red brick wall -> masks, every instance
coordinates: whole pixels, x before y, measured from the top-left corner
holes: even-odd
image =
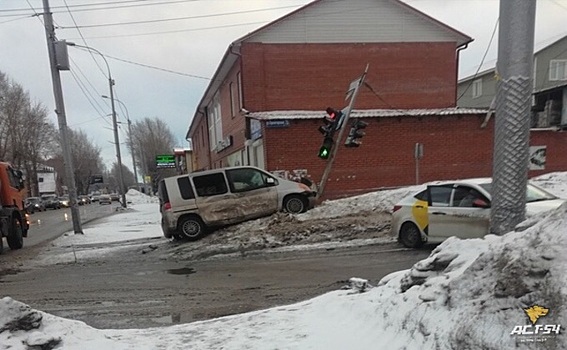
[[[245,136],[245,127],[246,119],[244,115],[240,113],[240,106],[238,102],[238,92],[237,75],[240,71],[240,64],[238,60],[237,62],[232,68],[220,88],[220,98],[222,119],[223,139],[231,135],[233,139],[233,145],[227,148],[218,153],[212,151],[212,158],[214,163],[224,159],[226,156],[244,148]],[[231,112],[230,82],[232,83],[233,89],[233,99],[237,99]],[[222,166],[226,166],[224,162]]]
[[[361,76],[368,62],[369,68],[366,80],[372,87],[376,94],[367,88],[362,89],[357,99],[356,109],[385,108],[438,108],[455,106],[455,94],[457,77],[455,43],[389,43],[367,44],[281,44],[273,45],[254,43],[244,43],[241,50],[245,103],[246,109],[253,111],[307,109],[324,111],[327,105],[342,109],[345,105],[344,97],[351,81]]]
[[[201,170],[209,168],[210,162],[209,143],[209,139],[207,122],[207,118],[203,115],[199,115],[192,135],[191,134],[192,141],[193,153],[192,157],[193,157],[194,170]]]
[[[414,145],[418,142],[424,144],[424,156],[420,161],[420,183],[436,180],[491,176],[492,170],[493,136],[493,122],[489,123],[486,129],[479,128],[485,115],[475,116],[453,116],[435,117],[369,118],[363,119],[368,124],[360,148],[344,148],[344,140],[338,144],[339,150],[325,190],[324,198],[334,198],[350,194],[364,193],[377,188],[416,184],[414,150]],[[265,128],[264,141],[267,152],[267,167],[268,171],[283,170],[306,169],[312,179],[319,184],[326,162],[316,156],[322,141],[322,135],[316,130],[322,122],[313,120],[292,120],[290,128],[278,129]],[[532,145],[547,145],[547,163],[545,171],[530,171],[529,177],[552,171],[567,170],[567,133],[544,131],[532,132]]]
[[[567,132],[563,131],[558,132],[554,131],[532,131],[530,135],[530,146],[547,146],[546,153],[546,164],[544,170],[532,170],[528,173],[530,178],[536,176],[547,173],[558,171],[567,171]]]

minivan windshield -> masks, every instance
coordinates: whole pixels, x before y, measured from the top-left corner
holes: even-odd
[[[526,201],[527,203],[540,201],[557,199],[557,197],[541,189],[530,184],[528,184],[526,194]],[[491,193],[492,183],[478,184],[488,192]]]

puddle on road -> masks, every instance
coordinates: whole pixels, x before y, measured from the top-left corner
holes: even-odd
[[[183,267],[185,268],[171,269],[167,270],[168,275],[169,274],[178,275],[187,275],[191,274],[196,273],[195,269],[188,267]]]

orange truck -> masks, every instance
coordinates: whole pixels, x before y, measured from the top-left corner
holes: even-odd
[[[14,250],[23,248],[23,238],[27,236],[29,226],[24,207],[24,199],[27,193],[24,183],[22,172],[13,168],[9,163],[4,162],[0,162],[0,255],[3,250],[3,239],[5,236],[9,247]]]

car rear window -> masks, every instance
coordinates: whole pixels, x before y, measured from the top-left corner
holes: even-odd
[[[164,203],[169,202],[169,199],[167,189],[164,180],[161,180],[158,185],[158,196],[160,204],[160,208]]]
[[[427,190],[428,189],[424,190],[415,195],[414,194],[414,198],[419,199],[417,200],[427,201]]]
[[[195,197],[189,178],[190,177],[182,177],[177,179],[177,181],[179,188],[181,196],[184,199],[194,199]]]

